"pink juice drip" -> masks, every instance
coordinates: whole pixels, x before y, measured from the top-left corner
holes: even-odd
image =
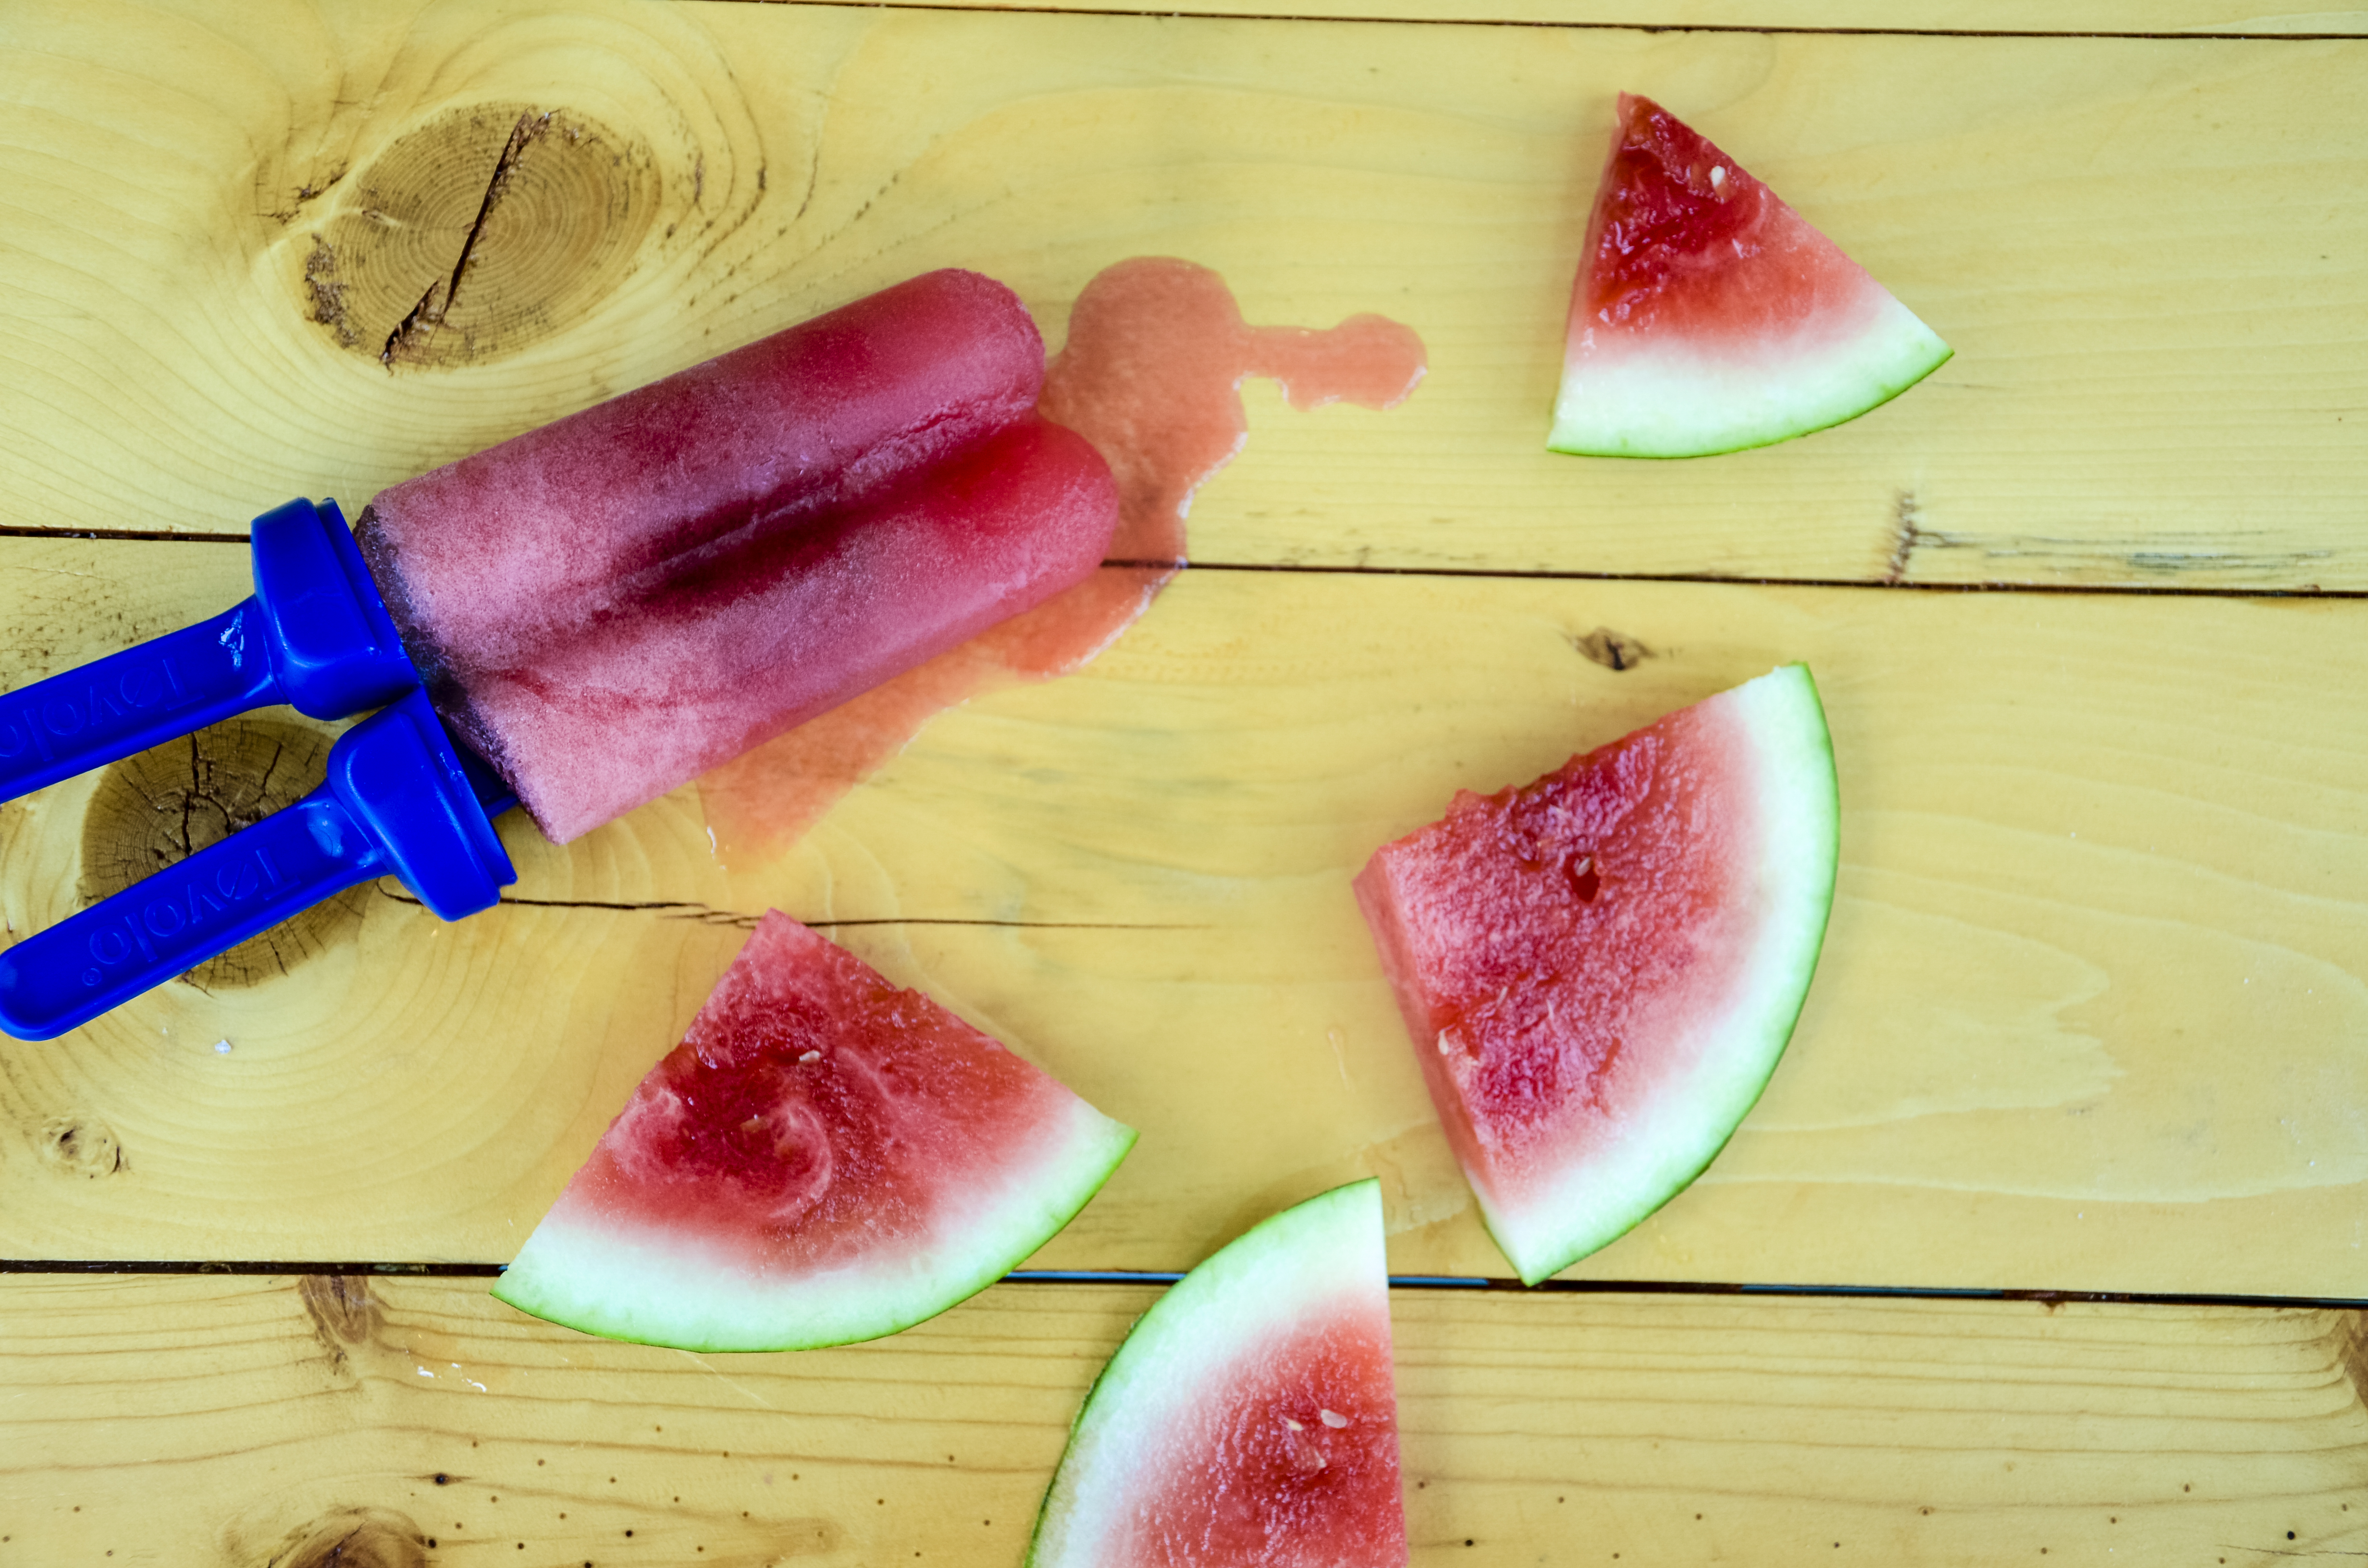
[[[1251,375],[1279,381],[1292,407],[1307,411],[1338,401],[1387,409],[1409,396],[1426,370],[1424,346],[1413,330],[1379,315],[1359,314],[1327,330],[1247,326],[1229,289],[1214,271],[1180,260],[1143,256],[1116,264],[1091,278],[1072,311],[1066,346],[1048,367],[1039,411],[1087,437],[1107,460],[1120,488],[1121,516],[1109,562],[1089,580],[704,775],[700,793],[719,858],[732,864],[786,849],[850,789],[897,754],[935,713],[1002,685],[1064,675],[1089,660],[1134,621],[1186,562],[1186,518],[1193,494],[1242,450],[1248,432],[1239,385]]]

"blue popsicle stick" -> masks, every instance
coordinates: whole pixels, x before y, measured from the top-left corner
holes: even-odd
[[[491,821],[514,801],[495,774],[452,744],[424,693],[416,689],[342,735],[331,749],[326,783],[300,801],[0,953],[0,1029],[21,1040],[47,1039],[76,1027],[348,886],[393,873],[438,916],[450,921],[494,904],[516,874]]]
[[[334,502],[299,499],[256,518],[250,538],[256,594],[223,614],[0,697],[0,800],[10,799],[256,707],[285,702],[315,718],[335,720],[386,704],[420,684],[361,554]]]

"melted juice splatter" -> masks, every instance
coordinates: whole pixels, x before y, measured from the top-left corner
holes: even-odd
[[[1045,415],[1087,437],[1110,463],[1121,494],[1121,516],[1109,563],[1085,583],[703,776],[700,793],[719,858],[733,865],[788,847],[848,790],[895,755],[934,714],[994,687],[1067,674],[1089,660],[1131,624],[1187,561],[1186,519],[1193,494],[1244,449],[1248,428],[1238,389],[1252,375],[1279,381],[1292,407],[1307,411],[1338,401],[1386,409],[1408,397],[1426,370],[1424,347],[1413,330],[1379,315],[1357,315],[1327,330],[1247,326],[1229,289],[1214,271],[1178,259],[1142,257],[1115,264],[1092,278],[1073,308],[1066,346],[1050,363],[1039,406]]]

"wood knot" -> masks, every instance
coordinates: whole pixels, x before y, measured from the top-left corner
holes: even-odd
[[[1635,639],[1606,627],[1599,627],[1592,631],[1571,639],[1574,647],[1587,658],[1615,672],[1625,672],[1654,654],[1654,651]]]
[[[388,1509],[355,1506],[335,1509],[290,1533],[287,1546],[269,1559],[268,1568],[427,1568],[427,1538],[409,1517]]]
[[[342,1346],[368,1344],[380,1320],[381,1306],[370,1291],[367,1277],[338,1275],[304,1275],[297,1282],[297,1292],[314,1325],[317,1336],[336,1354],[342,1358]]]
[[[484,361],[515,352],[575,323],[633,271],[659,206],[663,185],[656,161],[644,144],[571,112],[517,103],[485,103],[451,109],[399,138],[370,162],[318,194],[326,212],[301,262],[295,302],[338,347],[396,367],[450,367]]]
[[[38,1143],[45,1165],[63,1176],[96,1181],[126,1169],[126,1161],[120,1141],[103,1121],[86,1115],[51,1118],[42,1125]]]
[[[2337,1363],[2353,1389],[2355,1402],[2368,1406],[2368,1313],[2357,1309],[2346,1309],[2335,1312],[2331,1343]]]
[[[233,719],[109,765],[92,792],[83,822],[80,896],[85,905],[119,892],[302,798],[324,779],[332,736],[290,722],[252,716]],[[182,978],[208,992],[250,986],[284,973],[352,936],[370,894],[366,886],[347,890],[188,971]]]

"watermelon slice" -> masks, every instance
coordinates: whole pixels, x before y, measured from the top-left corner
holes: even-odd
[[[1702,701],[1586,756],[1529,786],[1484,798],[1459,791],[1444,819],[1379,850],[1354,883],[1448,1137],[1474,1190],[1487,1226],[1525,1283],[1532,1284],[1623,1234],[1706,1169],[1760,1094],[1789,1039],[1811,980],[1831,905],[1838,858],[1838,796],[1828,733],[1811,675],[1796,664]]]
[[[1141,1318],[1091,1389],[1042,1507],[1028,1558],[1029,1568],[1394,1568],[1408,1560],[1399,1472],[1382,1209],[1377,1182],[1367,1180],[1332,1190],[1264,1221],[1195,1267]]]
[[[694,1020],[683,1042],[652,1070],[495,1288],[494,1295],[535,1315],[609,1337],[700,1350],[797,1349],[880,1337],[934,1315],[987,1286],[1058,1231],[1096,1192],[1133,1143],[1135,1132],[1105,1118],[1054,1080],[918,993],[898,989],[859,960],[784,915],[768,912]]]
[[[1951,358],[1952,349],[1882,286],[1729,156],[1648,99],[1622,94],[1619,128],[1593,210],[1570,312],[1564,372],[1548,447],[1568,454],[1660,458],[1698,456],[1762,446],[1844,422],[1896,396]]]

